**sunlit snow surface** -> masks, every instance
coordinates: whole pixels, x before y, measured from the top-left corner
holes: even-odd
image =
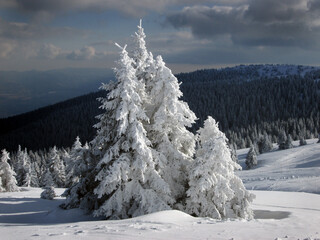
[[[57,207],[64,201],[60,197],[50,200],[40,199],[41,188],[21,188],[21,192],[11,193],[0,193],[0,239],[113,239],[197,239],[308,239],[320,239],[320,195],[295,191],[303,191],[319,193],[320,165],[320,144],[315,144],[315,140],[310,140],[307,146],[281,151],[276,151],[260,155],[258,166],[252,170],[244,170],[238,173],[245,182],[248,189],[280,190],[282,191],[251,191],[257,196],[252,205],[257,219],[251,221],[237,220],[231,220],[219,221],[208,218],[195,218],[182,212],[173,210],[160,212],[127,220],[109,221],[97,220],[78,209],[68,210],[63,210]],[[240,161],[242,165],[247,150],[239,150]],[[56,189],[57,194],[61,194],[64,189]]]
[[[258,165],[252,169],[246,171],[245,160],[248,149],[242,149],[238,151],[238,155],[240,164],[243,168],[243,171],[237,172],[238,176],[242,179],[245,185],[248,190],[266,190],[306,192],[320,194],[320,144],[316,142],[319,139],[315,139],[311,140],[307,140],[307,145],[300,147],[298,142],[294,142],[294,148],[280,151],[275,146],[272,152],[262,154],[258,156]]]

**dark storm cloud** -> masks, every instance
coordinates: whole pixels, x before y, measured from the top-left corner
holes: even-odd
[[[320,33],[320,15],[312,13],[320,8],[318,1],[302,0],[252,0],[241,6],[233,7],[225,7],[217,6],[211,7],[203,6],[185,7],[182,11],[173,13],[167,16],[166,21],[176,28],[190,28],[193,34],[200,38],[214,39],[218,35],[228,35],[232,39],[233,43],[252,46],[298,46],[304,48],[312,48],[318,44]]]
[[[308,2],[308,8],[312,11],[320,11],[320,1],[318,0],[312,0]]]
[[[66,37],[84,36],[87,32],[67,27],[51,27],[35,24],[16,22],[9,22],[4,20],[0,18],[0,37],[8,39],[19,40],[42,39],[57,37],[57,38]]]
[[[22,11],[29,12],[35,14],[41,14],[46,13],[52,15],[62,12],[73,11],[97,11],[99,12],[109,10],[115,10],[123,13],[127,15],[136,16],[141,16],[145,15],[149,11],[154,11],[158,12],[173,4],[181,4],[192,3],[192,0],[175,0],[171,1],[165,0],[102,0],[11,0],[15,4],[11,4],[11,8],[13,6],[18,9]],[[208,0],[203,1],[198,2],[207,2]]]
[[[95,11],[100,12],[110,10],[117,11],[129,16],[142,17],[150,12],[162,12],[174,6],[195,5],[195,0],[1,0],[4,2],[0,2],[0,6],[18,9],[23,12],[28,12],[37,15],[53,16],[61,12],[76,11]],[[248,0],[197,0],[196,4],[221,4],[238,5]]]

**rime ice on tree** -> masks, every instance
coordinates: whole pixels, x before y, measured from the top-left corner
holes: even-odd
[[[183,96],[180,90],[178,81],[171,71],[165,64],[160,55],[153,64],[154,66],[152,77],[147,84],[148,93],[151,100],[148,109],[148,115],[150,118],[150,125],[147,124],[148,135],[154,148],[159,155],[161,170],[161,174],[170,186],[174,198],[178,200],[185,197],[185,189],[187,177],[186,172],[187,165],[192,161],[192,157],[194,153],[195,144],[194,135],[185,127],[191,127],[196,118],[195,114],[190,110],[188,104],[178,99]]]
[[[190,167],[189,188],[187,192],[188,196],[186,208],[187,212],[196,216],[209,217],[220,219],[237,217],[249,219],[253,218],[253,213],[248,204],[252,201],[254,196],[246,190],[240,178],[234,174],[234,170],[242,168],[238,164],[231,159],[230,151],[227,146],[227,140],[224,134],[218,129],[218,125],[213,118],[209,117],[204,124],[204,128],[200,128],[199,132],[199,146],[196,153],[196,158]]]
[[[101,199],[105,199],[104,203],[93,213],[97,216],[102,215],[109,218],[126,218],[145,214],[170,208],[168,203],[172,201],[168,195],[169,191],[169,187],[157,172],[153,158],[149,140],[148,140],[142,121],[149,121],[142,107],[142,101],[137,91],[138,82],[132,64],[132,60],[128,55],[125,47],[121,49],[120,56],[119,66],[115,71],[118,82],[116,86],[108,95],[107,99],[103,99],[101,108],[106,110],[107,118],[100,116],[101,121],[99,125],[101,131],[103,126],[107,125],[112,126],[111,131],[105,136],[98,135],[94,142],[103,142],[107,146],[102,158],[97,165],[98,173],[95,180],[99,183],[93,192]],[[105,138],[104,141],[98,140],[100,137]],[[107,123],[103,122],[106,119]]]
[[[247,168],[250,169],[255,166],[256,166],[258,162],[257,159],[256,150],[254,145],[251,145],[245,161]]]
[[[11,192],[18,191],[17,182],[15,178],[15,173],[10,166],[7,161],[11,158],[9,158],[9,154],[4,148],[2,151],[2,155],[0,163],[0,192]]]
[[[192,196],[196,188],[197,175],[193,172],[197,162],[201,164],[208,157],[208,167],[212,162],[210,157],[213,153],[211,147],[207,148],[203,147],[197,154],[197,160],[192,165],[195,148],[195,136],[186,128],[191,126],[196,119],[195,114],[189,109],[188,104],[178,99],[182,96],[178,81],[164,62],[160,56],[154,59],[152,54],[147,52],[145,45],[145,36],[141,23],[135,36],[135,49],[133,53],[133,59],[129,57],[125,47],[121,49],[118,67],[115,71],[117,82],[109,84],[103,84],[101,89],[108,91],[107,97],[99,99],[102,105],[100,107],[104,112],[97,117],[99,121],[95,126],[97,133],[95,138],[91,141],[87,156],[81,158],[81,164],[86,170],[77,183],[66,191],[66,203],[61,207],[68,208],[77,207],[84,208],[98,216],[115,219],[132,217],[158,211],[172,208],[185,210],[185,206],[187,195],[188,179],[191,187],[188,192],[189,198],[189,211],[193,211],[190,203],[199,201]],[[220,200],[218,194],[214,195],[217,199],[212,199],[203,192],[203,197],[208,205],[212,206],[217,203],[216,212],[201,210],[201,214],[208,216],[249,218],[253,215],[248,206],[252,196],[245,190],[241,180],[234,175],[233,170],[239,165],[231,160],[229,149],[227,148],[225,135],[220,132],[221,137],[214,140],[215,151],[215,160],[224,165],[219,168],[207,169],[213,172],[217,171],[214,176],[223,176],[227,178],[217,182],[229,185],[215,190],[220,190],[228,196]],[[211,140],[207,143],[203,142],[206,138],[204,134],[202,145],[209,145]],[[223,175],[225,168],[228,172],[226,176]],[[214,190],[208,188],[208,193]]]

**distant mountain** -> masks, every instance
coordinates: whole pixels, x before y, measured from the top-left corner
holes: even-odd
[[[114,79],[114,75],[111,69],[62,69],[60,70],[38,71],[15,72],[17,71],[0,71],[0,118],[6,117],[23,113],[42,107],[91,92],[96,91],[102,82],[107,82],[111,79]]]
[[[189,105],[199,119],[192,129],[195,133],[209,114],[219,122],[220,128],[226,133],[231,142],[242,148],[257,140],[261,134],[267,133],[275,143],[279,132],[283,129],[295,139],[317,137],[320,130],[320,69],[315,67],[287,65],[243,65],[231,68],[202,70],[189,73],[181,73],[176,76],[181,83],[181,89],[183,93],[183,98]],[[18,144],[33,150],[52,147],[54,144],[58,147],[70,147],[78,134],[83,142],[92,140],[96,130],[92,127],[97,121],[94,117],[100,113],[99,104],[96,98],[105,95],[103,90],[24,114],[0,120],[0,149],[5,148],[10,151],[17,149]]]

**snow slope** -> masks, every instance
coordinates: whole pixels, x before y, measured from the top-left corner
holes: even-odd
[[[252,207],[257,218],[251,221],[235,220],[219,221],[208,218],[195,218],[182,212],[173,210],[160,212],[132,219],[113,221],[97,221],[86,215],[79,209],[63,210],[56,207],[62,202],[61,198],[51,201],[38,198],[42,189],[30,188],[25,191],[14,193],[0,193],[0,233],[1,239],[11,240],[16,239],[109,239],[115,240],[120,239],[277,239],[320,239],[320,230],[318,225],[320,221],[320,195],[306,193],[253,191],[257,196]]]
[[[15,239],[140,239],[248,239],[320,239],[320,195],[295,191],[307,191],[319,194],[319,180],[320,144],[315,144],[315,140],[310,140],[306,146],[280,151],[275,151],[260,155],[258,166],[254,169],[237,172],[245,182],[246,186],[250,189],[279,190],[283,191],[251,191],[257,196],[252,205],[255,213],[255,220],[250,221],[238,220],[219,221],[208,218],[196,218],[182,212],[173,210],[155,213],[131,219],[114,221],[107,221],[95,219],[78,209],[64,210],[57,207],[63,202],[63,197],[58,197],[51,201],[39,198],[43,189],[33,188],[21,188],[21,192],[7,193],[0,193],[0,239],[10,240]],[[238,151],[240,163],[244,164],[245,155],[248,149]],[[61,194],[65,189],[57,189],[57,194]]]
[[[237,152],[240,164],[244,170],[237,172],[238,176],[242,179],[247,189],[264,190],[289,191],[315,193],[320,194],[320,144],[316,143],[318,139],[307,140],[308,145],[300,146],[298,141],[294,142],[294,148],[279,151],[275,145],[273,152],[264,153],[258,156],[258,165],[254,168],[246,171],[245,160],[246,156],[249,149],[242,149]]]

